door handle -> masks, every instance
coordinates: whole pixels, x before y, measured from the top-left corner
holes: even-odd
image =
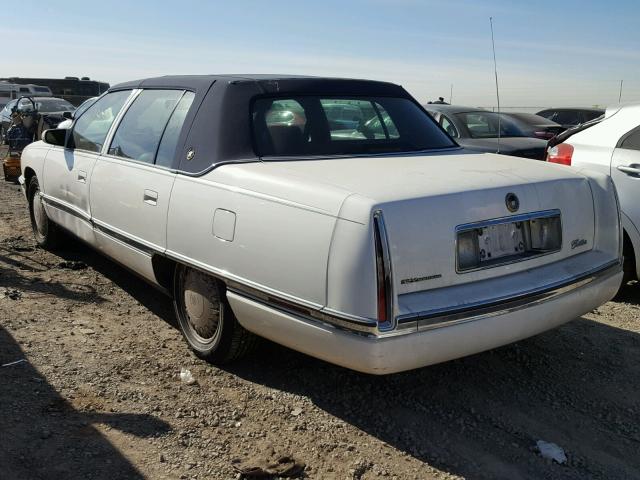
[[[640,167],[633,164],[633,166],[622,166],[624,165],[617,166],[617,169],[627,174],[632,176],[636,176],[640,177],[640,168],[636,168],[636,167]]]
[[[81,170],[79,170],[77,174],[77,180],[82,183],[86,183],[87,175],[87,173]]]
[[[153,206],[157,205],[158,194],[156,191],[144,189],[143,199],[144,203],[146,203]]]

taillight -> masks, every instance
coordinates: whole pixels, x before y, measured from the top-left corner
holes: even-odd
[[[554,163],[566,165],[570,166],[572,162],[572,156],[575,148],[571,145],[566,143],[561,143],[548,149],[546,159],[546,161]]]
[[[384,223],[381,211],[375,211],[373,218],[376,267],[377,293],[377,312],[378,328],[381,330],[388,330],[393,328],[392,282],[391,281],[391,269],[388,244]]]

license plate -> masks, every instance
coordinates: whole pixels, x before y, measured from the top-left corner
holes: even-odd
[[[514,222],[510,223],[481,227],[478,231],[479,253],[479,259],[480,263],[491,261],[499,258],[516,254],[520,252],[524,252],[525,248],[522,222]]]
[[[535,213],[463,225],[456,228],[457,232],[457,271],[459,272],[501,265],[560,250],[562,243],[562,230],[559,210]]]

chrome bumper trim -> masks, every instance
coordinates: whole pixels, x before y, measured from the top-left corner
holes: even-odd
[[[269,295],[236,282],[228,282],[228,290],[280,311],[312,321],[321,322],[351,333],[380,338],[409,334],[432,329],[441,328],[508,313],[533,306],[563,295],[597,281],[606,279],[621,272],[622,266],[620,261],[616,260],[579,276],[532,291],[490,302],[405,315],[398,317],[398,325],[395,330],[388,332],[379,332],[375,320],[352,316],[339,312],[328,310],[318,311]]]
[[[428,311],[406,314],[399,317],[399,323],[409,322],[417,325],[418,332],[477,320],[491,316],[499,315],[511,312],[544,302],[565,294],[591,283],[608,278],[621,272],[623,264],[618,260],[609,263],[585,273],[564,281],[558,282],[538,289],[534,289],[517,295],[497,299],[493,301]]]
[[[372,319],[355,316],[329,310],[317,310],[297,304],[252,288],[234,281],[227,280],[227,289],[232,292],[288,314],[292,314],[314,322],[321,322],[356,334],[360,334],[370,336],[376,336],[377,321]]]

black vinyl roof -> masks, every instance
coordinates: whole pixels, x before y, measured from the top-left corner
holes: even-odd
[[[406,95],[406,91],[401,86],[387,82],[369,80],[337,78],[290,75],[260,74],[225,74],[223,75],[178,75],[164,76],[138,80],[121,83],[111,87],[111,91],[134,88],[184,88],[196,91],[203,88],[207,89],[215,82],[231,84],[236,84],[246,82],[253,83],[266,93],[328,93],[333,93],[367,95]]]
[[[326,95],[363,96],[387,96],[407,98],[417,104],[413,97],[400,86],[392,83],[368,80],[282,75],[181,75],[150,78],[122,83],[111,87],[109,91],[139,88],[162,88],[183,89],[193,91],[195,96],[181,132],[173,168],[186,174],[199,175],[220,164],[254,161],[258,160],[253,146],[251,116],[251,104],[254,98],[264,96]]]

